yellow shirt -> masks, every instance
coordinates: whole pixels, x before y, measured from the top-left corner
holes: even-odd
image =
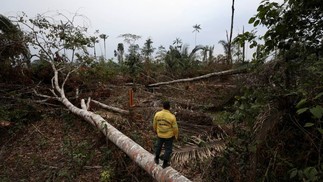
[[[153,126],[155,133],[157,130],[157,133],[158,137],[163,138],[170,138],[174,136],[175,136],[176,139],[178,139],[178,126],[176,121],[176,117],[168,110],[164,109],[155,114],[153,122]]]

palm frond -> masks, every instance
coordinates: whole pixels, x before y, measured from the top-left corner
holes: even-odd
[[[281,115],[277,110],[278,107],[276,103],[271,103],[267,105],[263,112],[259,113],[260,114],[256,117],[256,121],[253,127],[253,133],[256,137],[258,140],[262,140],[266,138],[268,131],[275,126],[278,122],[282,120],[282,116]]]
[[[198,46],[195,46],[193,50],[191,52],[189,56],[191,59],[195,53],[200,50],[204,50],[205,48],[205,46],[200,45],[196,45]]]
[[[190,164],[190,162],[203,161],[208,158],[213,157],[219,154],[225,149],[225,145],[223,141],[219,139],[216,139],[210,140],[210,137],[207,139],[211,141],[207,141],[203,140],[200,136],[192,136],[189,142],[187,142],[185,146],[175,146],[175,148],[172,154],[172,158],[171,159],[172,165],[177,166],[184,166]]]

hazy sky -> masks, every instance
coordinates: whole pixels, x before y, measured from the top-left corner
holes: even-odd
[[[218,44],[219,40],[226,40],[226,30],[230,31],[231,9],[232,0],[90,0],[2,0],[0,8],[0,13],[6,16],[14,16],[19,12],[23,11],[30,17],[50,11],[58,11],[67,15],[77,12],[87,17],[90,21],[89,28],[89,33],[94,34],[95,29],[109,36],[107,40],[107,58],[113,57],[113,52],[119,42],[123,42],[123,38],[117,38],[121,34],[129,33],[143,36],[137,43],[142,47],[145,40],[150,37],[153,41],[153,46],[156,48],[162,45],[168,49],[176,38],[180,38],[185,43],[189,45],[191,49],[195,46],[195,35],[193,32],[193,25],[200,24],[201,29],[197,36],[197,44],[215,46],[215,54],[223,53],[222,47]],[[235,4],[234,35],[242,31],[244,25],[246,32],[254,28],[248,24],[249,18],[255,14],[261,0],[236,0]],[[103,53],[103,40],[96,54],[101,55],[101,49]],[[246,55],[251,54],[249,50]],[[265,30],[259,30],[260,33]]]

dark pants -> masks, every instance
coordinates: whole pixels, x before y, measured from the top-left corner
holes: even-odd
[[[157,159],[159,159],[159,158],[161,151],[163,144],[165,148],[164,160],[169,161],[171,153],[172,153],[173,143],[174,137],[170,138],[159,138],[159,136],[157,142],[156,146],[156,150],[155,154]]]

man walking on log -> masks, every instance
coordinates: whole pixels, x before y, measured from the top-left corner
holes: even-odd
[[[163,101],[163,109],[155,114],[153,122],[153,128],[154,130],[157,134],[157,142],[156,147],[155,156],[154,160],[156,164],[159,164],[159,158],[161,151],[163,144],[165,148],[165,150],[164,159],[162,167],[165,168],[169,166],[170,157],[172,152],[174,137],[177,141],[178,137],[178,126],[176,121],[176,117],[170,111],[170,105],[169,101],[165,101],[164,103]]]

